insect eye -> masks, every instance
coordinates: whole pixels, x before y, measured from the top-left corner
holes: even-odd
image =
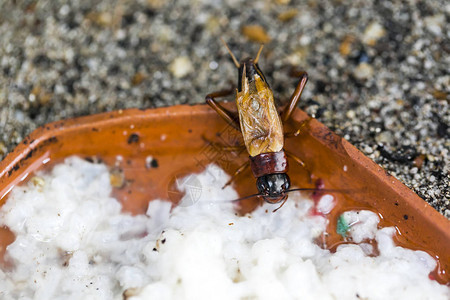
[[[268,195],[270,192],[270,184],[266,175],[257,178],[257,188],[259,193],[263,195]]]

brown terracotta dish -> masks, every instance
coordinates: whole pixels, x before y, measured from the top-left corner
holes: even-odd
[[[126,211],[136,214],[145,212],[149,200],[156,198],[171,199],[175,204],[180,198],[173,187],[174,180],[188,173],[202,171],[208,163],[215,162],[231,175],[248,157],[246,153],[230,153],[221,151],[205,140],[210,140],[221,144],[234,145],[243,142],[240,134],[228,125],[211,109],[204,105],[191,106],[178,106],[146,110],[133,109],[101,114],[52,123],[36,130],[0,163],[0,206],[4,203],[11,188],[32,177],[32,173],[38,169],[51,166],[68,156],[76,154],[89,159],[100,159],[109,166],[119,168],[123,173],[125,180],[123,186],[117,187],[114,192]],[[291,162],[289,173],[293,187],[314,187],[314,179],[323,179],[326,188],[344,190],[335,195],[339,203],[330,217],[329,233],[336,233],[336,222],[339,214],[348,209],[360,208],[374,210],[382,216],[382,226],[396,226],[398,233],[396,239],[399,244],[410,248],[424,250],[438,259],[439,265],[433,276],[442,283],[450,283],[450,222],[405,186],[365,156],[345,140],[336,135],[317,120],[311,119],[298,137],[286,139],[285,148],[304,160],[313,175],[312,181],[304,169]],[[242,197],[256,192],[255,180],[249,170],[237,176],[234,185]],[[307,114],[297,109],[284,131],[292,131],[303,121],[308,119]],[[0,259],[2,259],[6,246],[15,239],[6,228],[0,228]],[[337,233],[327,236],[326,247],[333,248],[343,241]],[[242,212],[250,210],[258,203],[250,199],[241,204]]]

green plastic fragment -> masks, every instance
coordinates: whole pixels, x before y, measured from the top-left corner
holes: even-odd
[[[337,222],[337,227],[336,232],[340,235],[345,238],[350,227],[349,225],[345,219],[343,215],[344,214],[341,214],[338,219]]]

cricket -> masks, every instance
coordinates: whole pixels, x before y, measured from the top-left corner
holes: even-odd
[[[291,116],[296,107],[308,79],[307,72],[298,72],[299,81],[285,108],[279,113],[275,104],[273,92],[259,66],[258,62],[264,45],[261,45],[255,58],[250,57],[239,62],[223,39],[221,39],[238,70],[238,82],[235,99],[238,112],[237,115],[226,109],[216,101],[216,98],[230,95],[232,90],[214,92],[206,95],[206,103],[211,107],[230,125],[235,129],[241,132],[245,145],[239,146],[218,146],[225,151],[235,151],[245,147],[249,155],[249,160],[237,169],[225,186],[229,185],[235,177],[250,167],[253,174],[256,179],[256,185],[259,193],[235,200],[241,200],[255,196],[262,197],[266,202],[274,204],[281,203],[280,209],[288,198],[288,192],[300,190],[316,190],[314,189],[290,189],[291,183],[287,173],[289,169],[288,157],[294,160],[309,171],[302,160],[291,152],[284,149],[284,138],[290,136],[295,136],[300,133],[300,129],[293,133],[285,133],[282,126]]]

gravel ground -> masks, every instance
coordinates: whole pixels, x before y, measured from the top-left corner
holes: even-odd
[[[186,103],[203,103],[205,94],[227,87],[236,80],[236,70],[218,37],[224,37],[238,58],[255,55],[261,41],[266,44],[259,63],[278,99],[288,99],[297,81],[287,75],[294,69],[309,71],[310,79],[299,106],[345,138],[403,182],[448,218],[450,218],[450,130],[449,93],[450,85],[449,32],[450,4],[445,1],[379,1],[357,0],[345,5],[343,1],[227,1],[166,1],[162,0],[118,1],[16,1],[0,0],[0,159],[13,149],[23,138],[40,125],[60,119],[131,107],[147,108]]]

